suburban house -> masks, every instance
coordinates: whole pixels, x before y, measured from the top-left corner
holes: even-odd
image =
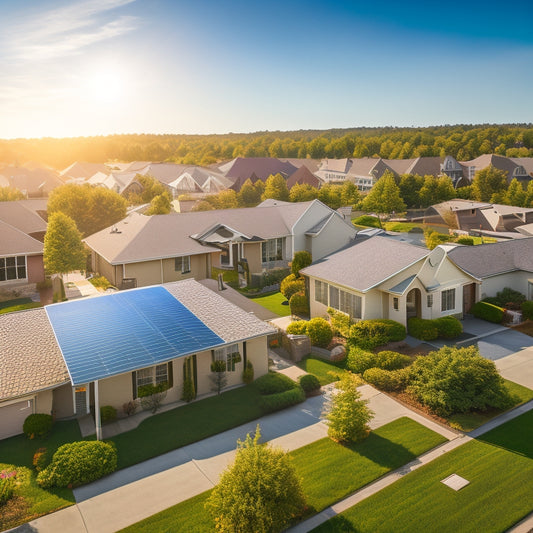
[[[461,317],[469,310],[477,298],[480,281],[476,276],[467,272],[449,259],[451,247],[440,245],[432,251],[387,237],[378,235],[370,238],[357,238],[355,243],[314,263],[300,272],[308,279],[308,285],[311,317],[325,316],[328,306],[347,314],[354,319],[390,318],[405,325],[411,316],[430,319],[450,315]]]
[[[63,182],[59,177],[57,171],[43,166],[37,166],[30,164],[22,166],[7,166],[0,169],[0,186],[8,186],[17,189],[23,193],[26,197],[31,198],[47,197],[54,188],[63,184]]]
[[[193,279],[159,286],[148,287],[50,305],[46,307],[0,315],[0,335],[3,345],[0,356],[0,439],[21,433],[24,420],[30,413],[47,413],[59,418],[99,413],[99,406],[112,405],[122,416],[124,403],[138,399],[144,385],[167,383],[168,389],[164,403],[176,402],[182,397],[184,380],[191,380],[198,395],[211,392],[211,364],[215,359],[226,362],[227,387],[242,384],[242,372],[248,362],[253,364],[255,378],[268,372],[267,335],[274,332],[273,328],[253,315],[244,311]]]
[[[277,268],[286,268],[296,251],[308,250],[316,260],[343,247],[355,237],[356,229],[340,215],[317,200],[307,202],[293,203],[268,200],[254,208],[246,208],[147,216],[134,213],[112,227],[103,230],[86,238],[85,242],[91,250],[92,269],[104,276],[116,287],[143,286],[189,278],[202,279],[211,277],[211,267],[234,270],[241,267],[247,281]]]
[[[426,209],[424,216],[424,224],[441,224],[457,228],[464,231],[481,231],[488,235],[490,232],[501,233],[508,238],[513,236],[504,234],[515,233],[515,238],[521,237],[520,233],[528,234],[527,229],[522,227],[533,223],[533,208],[525,208],[506,205],[488,203],[459,199],[455,199],[434,205]]]
[[[47,225],[46,221],[37,213],[46,208],[45,201],[37,199],[9,202],[0,202],[0,286],[14,285],[39,282],[45,279],[43,260],[43,243]]]

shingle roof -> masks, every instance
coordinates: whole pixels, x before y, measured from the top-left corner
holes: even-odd
[[[528,272],[533,272],[533,238],[521,238],[523,239],[505,241],[474,246],[458,246],[448,252],[448,257],[459,267],[478,278],[488,277],[507,272],[522,270]]]
[[[429,250],[391,239],[387,237],[376,236],[358,242],[340,251],[330,255],[314,264],[301,270],[301,273],[360,291],[365,292],[406,268],[424,258],[429,254]]]
[[[0,220],[0,255],[27,255],[43,254],[43,243],[27,235],[23,232]]]
[[[265,181],[269,176],[279,173],[286,177],[293,173],[297,167],[286,161],[280,161],[279,159],[262,157],[254,158],[245,158],[237,157],[237,158],[219,167],[219,169],[227,178],[245,180],[249,178],[254,174],[260,180]]]
[[[68,372],[44,308],[17,312],[0,315],[0,344],[2,348],[0,352],[0,400],[17,397],[69,382]]]
[[[321,183],[321,180],[314,175],[308,168],[307,166],[303,165],[292,174],[291,174],[286,183],[288,188],[292,188],[296,184],[308,184],[314,187],[318,187]]]
[[[35,212],[43,209],[43,205],[41,201],[32,202],[31,200],[20,200],[22,201],[0,202],[0,220],[5,222],[27,234],[45,232],[47,228],[47,224],[45,220]],[[46,208],[46,203],[44,203],[44,211]]]

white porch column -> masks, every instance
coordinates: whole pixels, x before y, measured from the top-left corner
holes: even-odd
[[[99,383],[97,379],[94,383],[95,405],[95,415],[96,435],[96,439],[100,441],[102,436],[101,433],[101,421],[100,417],[99,396]]]

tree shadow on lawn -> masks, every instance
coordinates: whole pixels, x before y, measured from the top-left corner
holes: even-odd
[[[337,515],[312,531],[321,532],[349,533],[357,533],[361,531],[354,526],[348,519],[341,515]]]
[[[508,422],[478,437],[477,440],[493,445],[524,456],[529,458],[533,458],[533,410],[527,412]]]

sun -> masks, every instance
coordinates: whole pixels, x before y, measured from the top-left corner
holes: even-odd
[[[123,68],[117,65],[104,64],[94,66],[86,71],[80,78],[80,91],[85,101],[102,106],[109,106],[119,103],[124,97],[127,89],[126,76]]]

